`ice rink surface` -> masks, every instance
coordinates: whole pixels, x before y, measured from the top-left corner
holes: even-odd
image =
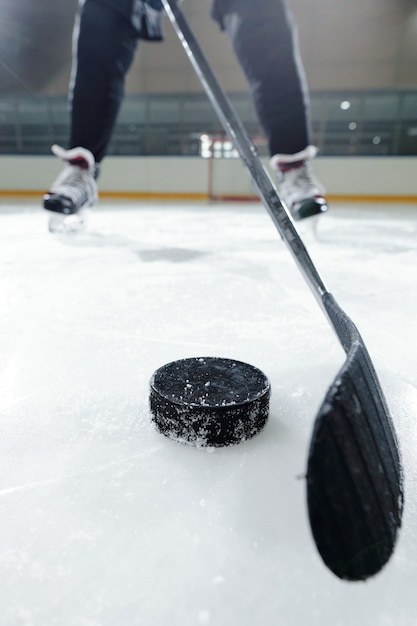
[[[340,581],[324,566],[314,544],[308,522],[304,479],[309,442],[317,410],[345,357],[337,339],[263,207],[256,204],[103,204],[93,213],[87,233],[64,237],[49,235],[43,211],[34,202],[0,207],[0,625],[7,626],[413,626],[417,625],[417,206],[336,205],[317,222],[299,224],[300,233],[329,290],[360,330],[379,375],[399,437],[405,471],[405,516],[396,552],[382,572],[363,584]],[[244,361],[263,369],[272,383],[271,413],[266,428],[251,441],[224,449],[193,448],[167,439],[153,429],[148,410],[149,381],[155,369],[173,360],[194,356],[220,356]]]

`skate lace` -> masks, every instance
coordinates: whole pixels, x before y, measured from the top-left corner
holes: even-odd
[[[281,181],[281,190],[285,200],[290,204],[306,197],[313,196],[321,193],[320,187],[314,178],[308,164],[305,164],[300,167],[289,170],[283,174]]]
[[[311,191],[317,187],[316,185],[309,167],[306,165],[304,165],[299,168],[293,170],[294,175],[292,183],[299,193]]]
[[[84,199],[89,197],[89,193],[91,185],[89,179],[91,176],[90,171],[73,165],[67,165],[53,187],[55,192],[68,196],[77,204],[81,203]]]

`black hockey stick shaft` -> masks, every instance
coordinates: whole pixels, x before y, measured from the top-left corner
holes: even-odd
[[[247,132],[234,110],[228,98],[218,83],[199,45],[175,0],[163,0],[164,7],[189,58],[206,92],[208,97],[224,128],[250,173],[253,181],[264,201],[266,207],[282,238],[289,248],[320,304],[322,306],[322,296],[327,290],[295,228],[294,224],[286,208],[280,200],[277,190],[268,173],[259,160],[256,149]]]
[[[175,0],[162,0],[166,12],[224,128],[246,166],[274,223],[336,333],[347,355],[347,359],[329,390],[317,415],[310,446],[307,473],[307,496],[310,522],[316,545],[325,563],[338,577],[350,580],[363,580],[376,573],[386,564],[394,549],[403,511],[403,475],[397,439],[381,387],[365,345],[356,327],[324,285],[297,231],[291,218],[267,172],[260,162],[253,144],[219,84]]]

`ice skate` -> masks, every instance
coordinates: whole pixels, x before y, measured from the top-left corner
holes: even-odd
[[[66,163],[64,169],[54,182],[49,191],[43,196],[43,206],[49,213],[48,226],[50,232],[58,233],[75,232],[85,229],[88,219],[89,210],[97,201],[97,185],[95,179],[96,164],[92,153],[84,148],[78,147],[67,151],[60,146],[52,145],[52,152]]]
[[[295,220],[301,220],[310,217],[319,215],[327,210],[327,202],[324,196],[324,190],[313,174],[310,158],[315,155],[316,149],[310,145],[307,149],[294,155],[275,155],[271,160],[271,164],[277,174],[278,187],[281,198]]]

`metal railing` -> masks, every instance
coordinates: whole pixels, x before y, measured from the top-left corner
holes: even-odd
[[[392,90],[312,92],[311,97],[313,139],[322,156],[370,156],[417,155],[417,89]],[[201,155],[202,137],[222,136],[223,131],[205,95],[181,93],[177,94],[161,94],[129,95],[125,98],[110,146],[109,155],[153,155],[196,156]],[[67,145],[69,130],[69,110],[67,97],[37,96],[0,97],[0,154],[21,155],[35,155],[50,154],[51,143]],[[249,93],[238,93],[229,95],[233,104],[251,136],[258,137],[262,134]],[[261,144],[259,149],[266,154],[266,146]]]

